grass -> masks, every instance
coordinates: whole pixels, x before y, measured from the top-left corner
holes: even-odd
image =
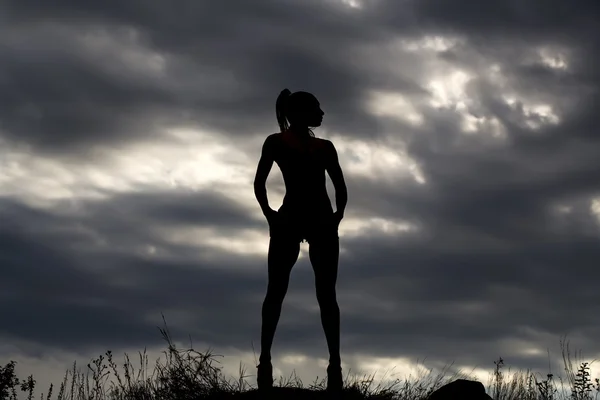
[[[65,373],[64,379],[57,388],[52,384],[45,393],[35,394],[35,379],[31,375],[24,379],[19,379],[16,374],[14,360],[0,368],[0,400],[16,400],[20,398],[47,400],[143,400],[248,399],[261,398],[254,385],[254,375],[246,375],[244,368],[240,365],[239,378],[233,381],[224,377],[213,354],[196,352],[193,348],[182,350],[176,348],[165,322],[165,328],[158,328],[169,347],[164,352],[166,363],[157,362],[152,373],[148,374],[148,357],[145,350],[139,353],[139,369],[135,369],[126,353],[121,374],[110,350],[92,360],[86,367],[86,373],[81,372],[74,363],[73,368]],[[574,365],[568,343],[562,340],[561,345],[566,375],[566,381],[549,373],[543,377],[528,370],[506,376],[503,358],[494,361],[495,367],[486,391],[496,400],[596,400],[600,395],[600,380],[590,377],[590,363],[582,362]],[[416,380],[395,380],[385,386],[375,383],[374,375],[359,377],[346,377],[344,387],[344,399],[405,400],[416,400],[425,399],[439,387],[458,378],[470,378],[462,373],[446,376],[448,371],[444,369],[438,376],[425,375]],[[288,379],[281,377],[271,397],[289,400],[325,398],[325,379],[315,381],[305,387],[299,378],[293,373]]]

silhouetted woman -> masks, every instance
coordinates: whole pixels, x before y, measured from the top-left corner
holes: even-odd
[[[309,256],[315,276],[316,294],[321,313],[321,318],[330,356],[327,370],[329,390],[339,390],[342,386],[340,347],[340,314],[336,296],[336,286],[339,252],[338,226],[343,217],[347,201],[347,190],[335,147],[331,141],[315,137],[310,128],[320,126],[324,114],[316,97],[306,92],[291,92],[287,88],[280,93],[276,103],[276,113],[281,132],[269,135],[264,142],[254,182],[255,195],[269,224],[270,238],[268,257],[268,287],[262,310],[261,351],[257,374],[258,388],[268,388],[272,386],[271,346],[279,319],[283,301],[287,291],[291,270],[299,256],[300,242],[306,240],[309,244]],[[266,180],[274,162],[278,163],[283,175],[286,191],[282,206],[276,211],[270,208],[267,199]],[[336,191],[336,212],[334,212],[326,190],[325,170],[329,174]]]

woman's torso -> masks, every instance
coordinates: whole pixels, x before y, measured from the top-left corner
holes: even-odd
[[[326,167],[325,140],[313,137],[301,138],[289,131],[277,134],[277,143],[275,155],[275,161],[282,172],[286,188],[286,193],[280,211],[301,214],[311,214],[332,213],[333,211],[326,189],[326,179],[325,175]]]

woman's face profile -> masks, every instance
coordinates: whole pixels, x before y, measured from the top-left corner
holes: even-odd
[[[320,126],[323,120],[324,113],[320,107],[319,101],[312,95],[306,95],[302,100],[300,108],[297,115],[298,119],[298,122],[309,127],[316,127]]]
[[[324,113],[320,107],[320,104],[315,97],[308,108],[307,115],[307,125],[311,127],[317,127],[321,125],[323,120]]]

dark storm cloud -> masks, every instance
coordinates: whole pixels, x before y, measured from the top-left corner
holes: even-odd
[[[379,35],[377,30],[360,30],[360,14],[347,14],[339,6],[326,13],[314,3],[266,3],[261,7],[242,2],[202,5],[196,2],[164,3],[109,3],[89,8],[73,2],[58,2],[53,7],[32,5],[25,2],[8,2],[10,24],[4,30],[13,33],[0,42],[7,61],[2,67],[4,100],[0,105],[4,134],[14,138],[27,137],[29,142],[41,147],[58,149],[100,143],[129,141],[158,134],[167,124],[198,125],[237,135],[262,126],[265,131],[275,130],[274,106],[276,97],[283,88],[312,91],[326,104],[331,123],[365,131],[376,129],[376,122],[365,113],[360,102],[364,84],[363,72],[353,66],[350,44],[374,42]],[[102,34],[120,44],[130,42],[131,29],[135,30],[140,46],[165,56],[165,73],[161,76],[143,76],[130,65],[114,65],[114,60],[121,61],[118,47],[99,56],[80,39],[86,35]],[[230,6],[236,6],[236,12],[232,14]],[[305,30],[308,19],[311,30]]]
[[[412,7],[420,22],[434,29],[450,29],[467,34],[477,40],[486,41],[497,36],[517,40],[525,38],[552,41],[563,39],[570,40],[576,37],[584,37],[588,39],[594,39],[589,36],[591,30],[597,30],[596,22],[600,13],[600,8],[597,2],[590,0],[581,0],[570,3],[555,1],[531,0],[524,2],[516,0],[494,0],[487,2],[485,7],[475,0],[462,0],[453,4],[440,0],[411,0],[401,5]],[[399,4],[396,8],[398,12],[402,11]],[[388,1],[388,6],[393,3]]]
[[[124,346],[157,342],[156,327],[162,310],[190,310],[201,320],[202,329],[208,328],[214,333],[227,328],[217,321],[225,323],[235,314],[235,321],[247,321],[258,298],[254,296],[264,288],[263,277],[252,272],[263,260],[252,257],[243,257],[233,254],[214,254],[214,249],[170,244],[147,229],[153,226],[169,224],[184,225],[194,224],[209,227],[221,221],[226,226],[231,215],[236,215],[235,206],[222,214],[216,213],[201,221],[186,219],[173,218],[181,210],[189,207],[202,208],[201,196],[182,196],[177,204],[173,197],[166,201],[156,194],[143,199],[139,196],[133,204],[140,204],[140,208],[124,209],[120,198],[108,203],[91,203],[86,206],[88,216],[60,215],[37,211],[4,199],[0,208],[3,222],[0,237],[2,260],[2,334],[31,340],[62,348],[81,350],[91,343]],[[148,243],[154,244],[160,251],[170,251],[174,256],[156,259],[135,251]],[[214,299],[218,299],[218,309],[207,307]],[[228,201],[223,197],[220,207],[224,211]],[[104,244],[98,244],[97,238],[104,238]],[[231,309],[230,313],[223,314],[223,309]]]
[[[251,218],[247,213],[247,209],[235,201],[218,193],[206,191],[200,192],[185,192],[166,191],[153,193],[133,194],[125,194],[118,197],[109,202],[99,201],[91,207],[87,216],[92,219],[96,218],[99,220],[104,216],[111,214],[120,218],[127,218],[134,215],[150,222],[154,221],[163,226],[168,225],[180,226],[184,225],[191,226],[197,225],[225,229],[238,230],[244,228],[250,229],[263,227],[264,223]],[[86,213],[85,207],[82,212]]]
[[[524,357],[509,339],[535,342],[543,349],[556,345],[561,334],[576,333],[586,354],[599,353],[594,307],[600,299],[596,290],[600,252],[598,224],[590,210],[590,197],[599,195],[600,144],[595,133],[599,121],[595,110],[599,86],[596,20],[600,6],[595,1],[489,1],[484,8],[476,1],[374,1],[363,10],[351,13],[333,2],[105,2],[83,8],[78,2],[5,2],[10,12],[0,43],[4,60],[0,67],[0,127],[2,136],[32,144],[37,149],[64,151],[94,144],[116,144],[160,134],[160,128],[174,124],[195,124],[236,137],[250,131],[275,130],[274,99],[282,88],[314,90],[325,108],[327,125],[349,137],[387,141],[382,128],[407,140],[409,156],[417,161],[427,182],[421,185],[398,179],[393,183],[347,174],[350,199],[347,214],[405,220],[417,226],[416,231],[395,235],[364,231],[360,237],[342,237],[339,287],[344,351],[383,356],[427,357],[433,363],[455,359],[487,368],[501,354],[509,364],[546,371],[546,355]],[[268,241],[266,223],[249,218],[247,210],[214,193],[184,194],[166,192],[124,195],[85,204],[78,212],[39,212],[15,202],[3,202],[0,237],[5,278],[0,282],[4,292],[2,332],[65,348],[144,344],[157,339],[151,319],[165,309],[187,311],[197,319],[179,328],[213,344],[247,349],[249,341],[258,338],[260,305],[265,287],[264,257],[246,257],[197,245],[174,245],[157,235],[156,227],[201,225],[229,233],[241,228],[262,228]],[[497,119],[508,129],[506,139],[491,139],[487,132],[464,136],[456,110],[421,107],[425,124],[411,128],[372,117],[363,108],[365,91],[375,89],[398,91],[415,100],[428,92],[407,73],[405,79],[383,73],[386,60],[360,59],[359,47],[382,46],[395,35],[409,39],[446,32],[465,40],[439,56],[438,61],[462,68],[474,76],[467,86],[470,113]],[[294,272],[291,292],[276,339],[278,351],[288,350],[321,357],[324,343],[319,325],[312,273],[305,259]],[[129,26],[139,32],[137,43],[166,57],[164,74],[138,73],[129,65],[113,68],[110,61],[120,50],[93,53],[80,39],[82,34],[101,31],[117,43],[131,43]],[[525,100],[511,108],[502,97],[506,89],[522,97],[554,105],[561,121],[534,131],[526,126]],[[563,46],[568,57],[568,69],[560,72],[542,64],[533,49],[542,46]],[[22,315],[43,315],[61,322],[53,330],[45,331]],[[499,64],[507,87],[491,81],[481,71],[490,64]],[[173,257],[161,261],[142,253],[148,244]],[[397,69],[419,70],[410,60]],[[559,213],[557,206],[573,207],[569,213]]]

